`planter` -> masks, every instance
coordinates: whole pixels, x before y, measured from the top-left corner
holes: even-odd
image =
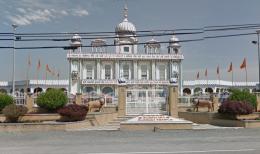
[[[219,114],[218,113],[217,118],[222,119],[237,120],[254,120],[260,117],[256,114],[241,115],[235,115],[223,114]]]
[[[239,120],[254,120],[260,117],[256,114],[249,114],[247,115],[236,115],[236,119]]]

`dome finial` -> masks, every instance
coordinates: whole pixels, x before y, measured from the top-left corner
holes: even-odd
[[[128,10],[126,1],[125,0],[124,13],[124,18],[127,19],[128,15]]]

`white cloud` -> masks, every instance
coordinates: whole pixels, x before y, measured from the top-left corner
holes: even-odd
[[[53,21],[53,20],[58,21],[58,19],[68,16],[74,16],[81,17],[86,16],[89,14],[87,10],[83,9],[79,6],[78,5],[74,6],[69,5],[70,1],[64,0],[68,2],[67,3],[66,5],[60,3],[60,1],[50,0],[43,1],[41,0],[22,0],[20,1],[12,4],[12,2],[11,1],[9,6],[14,6],[16,9],[12,11],[8,11],[10,9],[0,10],[0,14],[1,12],[5,14],[4,18],[8,20],[10,22],[19,25],[29,25],[35,23],[41,23]]]
[[[81,17],[82,16],[87,16],[88,15],[88,11],[84,9],[77,9],[76,11],[75,9],[72,13],[72,15]]]

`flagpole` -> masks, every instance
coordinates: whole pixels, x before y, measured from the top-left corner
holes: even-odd
[[[29,78],[28,80],[29,76],[29,67],[31,66],[27,66],[26,79],[26,92],[27,94],[27,90],[29,85]]]
[[[46,71],[45,74],[46,72],[45,77],[45,86],[47,82],[47,69]]]
[[[247,75],[247,67],[245,67],[246,77],[246,86],[248,86],[248,82]]]
[[[59,81],[60,71],[58,70],[57,78],[58,80],[58,87],[59,85]]]
[[[231,73],[232,77],[232,89],[233,87],[233,68],[232,71],[232,75]]]

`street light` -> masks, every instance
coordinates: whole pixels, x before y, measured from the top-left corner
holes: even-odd
[[[12,24],[13,30],[13,67],[12,82],[12,87],[13,91],[12,89],[12,94],[15,98],[15,48],[16,34],[15,36],[16,29],[18,26],[14,24]]]
[[[253,44],[257,44],[258,48],[258,65],[259,65],[258,67],[259,71],[258,69],[259,77],[258,83],[257,90],[260,90],[260,52],[259,43],[259,39],[260,29],[258,30],[256,30],[257,36],[257,41],[252,41]]]

